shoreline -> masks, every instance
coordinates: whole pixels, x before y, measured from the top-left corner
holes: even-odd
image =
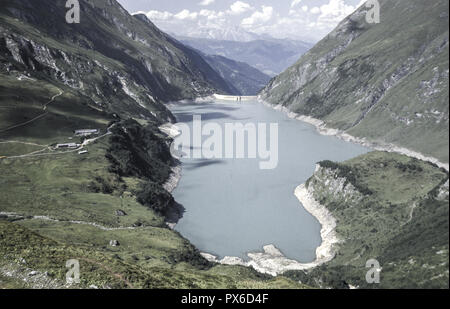
[[[171,173],[168,180],[163,184],[163,188],[170,193],[172,193],[177,187],[182,175],[182,168],[180,163],[179,162],[176,166],[172,167],[171,172]]]
[[[177,160],[177,164],[171,168],[171,173],[167,181],[163,184],[163,188],[171,194],[177,187],[182,176],[182,165],[178,157],[171,153],[173,159]],[[166,224],[170,229],[174,230],[179,220],[183,216],[184,209],[182,206],[175,202],[175,206],[170,210],[166,216]],[[173,139],[179,136],[181,133],[176,125],[170,123],[166,123],[159,127],[160,131],[164,133]]]
[[[287,271],[292,270],[306,270],[314,268],[331,261],[335,256],[337,252],[337,245],[341,243],[336,232],[336,221],[327,208],[315,200],[311,193],[307,189],[305,184],[301,184],[296,188],[294,193],[303,208],[319,221],[321,225],[321,233],[322,243],[316,250],[316,258],[313,262],[307,263],[302,263],[285,257],[281,251],[271,244],[264,246],[262,252],[251,252],[247,253],[249,260],[245,261],[241,258],[227,256],[221,259],[214,255],[209,253],[201,252],[201,255],[207,260],[211,262],[226,265],[239,265],[253,268],[258,272],[275,276],[282,274]],[[441,162],[435,158],[426,156],[417,152],[404,148],[389,144],[381,145],[359,138],[353,136],[340,130],[327,128],[324,121],[292,112],[288,108],[278,105],[273,105],[266,102],[258,97],[257,101],[277,111],[285,112],[289,118],[298,120],[314,126],[320,134],[328,136],[334,136],[342,140],[364,146],[375,150],[400,153],[404,155],[435,164],[444,169],[449,170],[449,165]],[[182,172],[181,163],[172,169],[172,173],[168,181],[164,184],[164,188],[171,193],[177,186],[180,180]],[[161,126],[160,130],[165,133],[170,137],[175,138],[180,135],[178,128],[173,123],[168,123]],[[173,230],[177,223],[171,222],[165,222]],[[194,102],[204,100],[210,100],[211,97],[194,100]],[[173,154],[174,158],[179,159]]]
[[[314,268],[333,259],[335,255],[334,248],[339,241],[335,233],[336,222],[327,209],[318,203],[311,197],[304,184],[297,187],[294,193],[300,202],[300,206],[304,207],[307,211],[317,219],[321,225],[321,233],[322,243],[316,250],[316,258],[313,262],[304,263],[284,257],[283,253],[272,244],[264,246],[262,252],[252,252],[246,253],[250,260],[246,261],[240,258],[227,256],[220,260],[218,257],[208,253],[201,252],[201,255],[210,262],[226,265],[239,265],[253,268],[258,272],[271,275],[276,276],[290,270],[305,270]],[[179,183],[182,173],[181,163],[172,169],[172,174],[163,187],[169,192],[172,193]],[[173,123],[167,123],[159,127],[161,131],[173,139],[180,135],[179,129]],[[165,221],[169,228],[174,229],[177,223],[175,217],[179,218],[176,214],[172,214],[170,220]],[[194,100],[196,101],[207,100],[211,99],[210,97]],[[175,159],[179,159],[173,153],[172,155]]]
[[[316,260],[310,263],[301,263],[297,261],[286,258],[274,245],[268,245],[263,247],[263,252],[252,252],[247,254],[249,261],[244,261],[243,259],[235,257],[225,257],[219,261],[218,257],[208,253],[201,253],[208,261],[226,265],[240,265],[253,268],[259,272],[275,276],[290,270],[306,270],[314,268],[331,261],[335,257],[337,246],[340,242],[336,232],[336,221],[326,207],[317,202],[309,192],[304,183],[295,189],[295,194],[302,206],[312,215],[318,220],[322,227],[321,232],[322,243],[316,250]],[[390,144],[381,145],[373,142],[369,142],[365,139],[355,137],[340,130],[327,128],[324,121],[307,116],[297,114],[282,106],[269,104],[258,97],[257,101],[272,109],[286,113],[289,118],[298,120],[314,126],[320,134],[328,136],[333,136],[345,141],[360,145],[380,151],[394,152],[424,161],[432,163],[448,171],[450,165],[441,162],[437,159],[432,157],[428,157],[420,153],[405,148]]]
[[[381,144],[374,142],[367,141],[365,138],[358,138],[338,129],[328,128],[324,121],[308,116],[298,114],[281,105],[273,105],[265,101],[258,97],[257,101],[268,107],[272,108],[272,109],[286,113],[289,118],[298,120],[308,124],[313,125],[320,134],[326,136],[334,136],[344,141],[364,146],[375,150],[401,154],[413,158],[432,163],[444,169],[448,172],[449,170],[449,164],[441,162],[436,158],[402,147],[393,144],[385,143]]]
[[[179,162],[179,158],[172,153],[171,154],[172,158],[176,160],[177,164],[171,168],[171,173],[168,180],[163,184],[163,188],[170,193],[172,193],[178,185],[182,175],[182,169],[181,162]],[[160,131],[164,133],[170,137],[170,138],[174,139],[180,135],[181,133],[178,127],[171,123],[166,123],[159,127]]]
[[[258,272],[275,276],[282,274],[287,271],[294,270],[308,270],[319,266],[330,261],[335,257],[337,245],[340,241],[335,231],[336,227],[336,221],[327,208],[317,202],[307,190],[304,183],[296,188],[294,193],[303,207],[321,223],[321,233],[322,243],[316,250],[316,258],[313,262],[307,263],[302,263],[285,257],[282,252],[273,245],[264,246],[262,252],[251,252],[247,254],[250,260],[246,261],[240,258],[227,256],[220,260],[214,255],[207,253],[200,254],[209,261],[225,265],[239,265],[253,268]]]

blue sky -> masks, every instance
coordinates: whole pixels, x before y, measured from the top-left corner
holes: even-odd
[[[307,39],[311,41],[317,41],[328,33],[344,18],[364,2],[360,0],[244,0],[240,1],[232,0],[118,0],[130,13],[143,12],[161,29],[168,32],[183,35],[201,36],[199,29],[216,29],[239,28],[249,32],[260,34],[268,34],[277,38]]]

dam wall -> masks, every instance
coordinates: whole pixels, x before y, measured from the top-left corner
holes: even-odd
[[[219,100],[234,101],[238,102],[239,101],[247,101],[256,100],[257,98],[257,96],[238,96],[226,95],[214,94],[214,97]]]

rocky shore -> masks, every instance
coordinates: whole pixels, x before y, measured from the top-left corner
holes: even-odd
[[[179,162],[175,165],[177,166],[172,167],[172,172],[169,178],[163,186],[164,189],[170,193],[174,192],[173,191],[177,186],[181,178],[182,168],[180,163]],[[167,123],[159,127],[160,131],[161,131],[166,134],[173,139],[177,137],[181,134],[177,126],[171,123]],[[175,160],[178,160],[179,158],[174,157]],[[174,156],[173,153],[172,156]]]
[[[424,155],[418,152],[392,144],[386,143],[377,143],[368,141],[364,138],[358,138],[338,129],[328,128],[324,121],[311,117],[298,114],[291,111],[286,107],[279,105],[273,105],[259,98],[258,101],[267,106],[276,110],[284,112],[288,115],[289,118],[299,120],[314,126],[320,134],[328,136],[334,136],[345,141],[357,144],[380,151],[394,152],[424,161],[433,163],[449,172],[449,164],[441,162],[436,158]]]
[[[339,241],[335,231],[336,227],[336,221],[328,210],[314,199],[312,195],[304,185],[301,185],[295,189],[295,194],[306,210],[316,217],[322,226],[321,232],[322,242],[321,246],[316,249],[316,260],[310,263],[301,263],[297,261],[286,258],[281,251],[277,249],[274,245],[268,245],[263,248],[263,252],[248,253],[248,261],[235,257],[226,257],[220,260],[216,256],[206,253],[202,253],[203,257],[210,261],[226,265],[239,265],[251,267],[260,272],[274,276],[278,275],[290,270],[304,270],[311,269],[330,261],[334,258],[336,252],[336,248]]]
[[[172,193],[178,185],[182,175],[182,168],[181,163],[178,162],[173,168],[172,166],[171,174],[168,180],[163,184],[163,188],[170,193]],[[176,203],[169,211],[166,215],[166,224],[170,229],[174,229],[178,221],[182,216],[184,212],[184,208],[180,205]],[[173,139],[177,137],[181,134],[178,128],[173,123],[167,123],[159,127],[160,131],[166,134]],[[179,159],[172,153],[175,160]]]
[[[178,185],[179,181],[180,181],[182,172],[182,168],[181,165],[178,165],[172,168],[172,172],[168,180],[163,184],[163,188],[170,193],[172,193]]]

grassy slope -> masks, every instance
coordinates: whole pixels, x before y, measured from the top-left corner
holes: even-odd
[[[430,164],[403,156],[381,152],[373,152],[340,164],[325,162],[320,164],[331,169],[340,171],[340,177],[344,176],[356,187],[369,189],[363,199],[358,202],[337,200],[335,194],[329,192],[329,186],[313,177],[309,181],[309,186],[313,185],[315,189],[314,197],[328,208],[337,220],[337,233],[344,242],[340,246],[336,258],[329,263],[310,272],[307,277],[300,273],[293,272],[288,275],[295,279],[303,278],[303,282],[325,286],[344,287],[349,284],[365,288],[448,288],[449,268],[448,260],[449,256],[449,212],[448,195],[446,200],[437,200],[433,190],[448,180],[448,173]],[[376,259],[382,264],[381,285],[368,285],[365,281],[365,275],[368,270],[364,266],[369,259]]]
[[[114,2],[92,1],[84,6],[84,22],[74,29],[64,23],[55,28],[56,18],[65,14],[64,1],[49,1],[47,10],[42,10],[42,3],[24,0],[23,2],[5,1],[0,13],[0,182],[2,189],[0,196],[0,212],[13,213],[18,216],[3,215],[0,221],[0,287],[65,287],[66,259],[80,259],[82,271],[80,286],[156,288],[275,288],[286,287],[299,288],[303,286],[283,277],[273,278],[262,276],[248,268],[210,265],[187,240],[165,226],[163,212],[172,203],[162,186],[170,173],[171,158],[167,156],[169,139],[156,128],[172,116],[158,100],[194,96],[212,89],[206,80],[210,67],[197,55],[166,36],[149,22],[130,16]],[[50,146],[57,143],[74,142],[81,143],[83,139],[72,136],[75,129],[88,128],[100,129],[103,135],[112,122],[119,122],[111,128],[112,135],[106,136],[85,147],[87,154],[55,150]],[[6,37],[21,43],[21,61],[15,61],[7,48]],[[138,98],[127,95],[117,78],[118,73],[128,81],[127,86]],[[18,9],[22,14],[19,19],[4,11],[6,7]],[[44,64],[53,60],[65,76]],[[31,39],[38,47],[33,49],[23,42]],[[109,245],[111,240],[118,240],[121,245],[114,247]],[[145,58],[154,75],[144,69]],[[117,210],[125,211],[126,216],[117,216]],[[152,94],[157,101],[148,100],[147,94]],[[134,117],[139,122],[120,120]],[[36,275],[30,276],[31,271],[39,271]],[[136,200],[140,196],[145,206]],[[31,77],[20,80],[25,74]],[[137,104],[140,99],[145,106]]]
[[[81,258],[82,268],[90,270],[82,273],[82,286],[86,287],[92,284],[102,287],[109,285],[115,287],[127,287],[119,280],[115,280],[103,267],[112,268],[112,272],[123,274],[135,287],[164,288],[191,288],[276,287],[302,287],[284,278],[270,279],[266,277],[260,278],[255,272],[239,267],[209,266],[192,246],[177,233],[164,227],[164,217],[138,203],[130,191],[122,191],[125,185],[127,190],[133,190],[140,181],[135,178],[126,178],[119,184],[117,177],[107,171],[108,162],[105,158],[105,145],[101,141],[89,147],[89,154],[83,157],[76,154],[71,154],[45,158],[34,158],[15,160],[6,159],[1,161],[0,166],[4,190],[0,200],[0,211],[12,212],[27,216],[47,216],[60,222],[37,219],[26,219],[10,223],[2,222],[0,226],[2,235],[1,242],[0,264],[21,268],[14,262],[24,258],[27,262],[26,268],[43,272],[48,272],[57,279],[64,280],[65,268],[65,261],[71,258]],[[96,177],[101,177],[118,188],[111,194],[89,192],[89,187]],[[106,231],[90,225],[67,222],[69,220],[97,223],[110,228],[139,226],[134,230],[120,230]],[[119,209],[125,211],[128,216],[118,217],[114,212]],[[121,246],[115,247],[109,246],[110,240],[118,240]],[[102,267],[95,267],[100,262]],[[29,233],[35,232],[42,236]]]
[[[159,179],[152,179],[150,175],[133,175],[135,169],[129,169],[131,174],[119,175],[105,156],[112,150],[114,136],[108,136],[86,147],[88,154],[80,155],[76,152],[64,154],[49,150],[45,145],[69,140],[74,128],[85,127],[98,127],[104,130],[110,120],[106,115],[87,108],[86,114],[78,116],[83,110],[77,101],[64,96],[56,101],[54,107],[49,107],[49,116],[31,125],[5,132],[0,137],[4,140],[26,141],[41,145],[48,156],[12,159],[6,158],[0,159],[0,182],[4,190],[0,196],[0,212],[15,213],[24,217],[12,223],[4,221],[0,222],[1,238],[0,267],[3,271],[0,280],[0,287],[56,287],[64,287],[65,261],[74,258],[80,258],[82,270],[82,288],[93,284],[100,287],[129,287],[125,280],[118,279],[117,273],[128,280],[133,287],[154,288],[279,288],[283,287],[300,288],[304,286],[282,277],[273,279],[260,275],[249,269],[241,267],[212,266],[200,256],[197,250],[177,233],[165,227],[163,216],[136,201],[136,196],[142,185],[151,181],[162,182],[167,173],[155,173]],[[9,151],[19,155],[34,151],[29,145],[16,144],[0,144],[4,156]],[[138,227],[134,229],[107,230],[87,224],[80,224],[73,221],[98,224],[106,228]],[[119,163],[133,157],[119,150],[115,156]],[[38,279],[28,274],[32,271],[48,272],[51,276]],[[54,89],[49,86],[49,91],[42,87],[42,102],[46,102],[48,93]],[[135,138],[134,151],[139,152],[141,139]],[[33,219],[29,216],[45,216],[55,220]],[[120,246],[112,247],[108,244],[112,240],[119,240]],[[116,210],[123,210],[127,216],[117,216]],[[66,105],[77,112],[72,114],[64,109]],[[5,272],[14,272],[13,278],[5,277]],[[26,265],[18,263],[22,258],[28,261]],[[160,161],[155,156],[148,164]],[[135,126],[128,126],[129,131],[137,130]],[[26,283],[16,278],[27,278]],[[37,93],[32,100],[39,101]],[[163,167],[159,162],[154,168]],[[155,149],[149,149],[147,153],[153,153]],[[164,138],[160,132],[153,132]],[[36,103],[37,111],[41,104]]]
[[[392,143],[412,149],[448,162],[448,75],[448,57],[449,53],[448,32],[448,1],[436,0],[426,2],[418,0],[403,0],[399,1],[381,1],[381,23],[370,25],[365,22],[365,9],[361,8],[342,22],[337,28],[300,59],[297,63],[272,81],[262,93],[263,98],[274,104],[281,104],[296,112],[325,120],[329,127],[345,130],[358,137],[368,137],[371,141]]]
[[[71,288],[95,286],[100,287],[125,288],[207,288],[214,287],[218,288],[293,287],[301,287],[301,285],[296,285],[286,278],[266,279],[260,277],[257,273],[241,267],[227,268],[217,267],[207,271],[203,271],[187,266],[180,266],[172,267],[165,265],[150,267],[143,267],[122,260],[116,256],[97,251],[93,246],[64,244],[39,235],[17,224],[0,220],[0,255],[8,258],[0,260],[0,270],[7,270],[15,273],[17,277],[23,276],[29,280],[20,282],[4,275],[0,279],[0,287],[11,288],[32,288],[38,286],[42,288],[54,287],[59,288],[65,288],[66,261],[70,259],[78,259],[80,263],[81,284],[71,286]],[[31,270],[36,271],[41,279],[35,281],[34,276],[30,274]]]
[[[95,128],[105,130],[109,122],[114,119],[111,115],[96,108],[92,101],[63,85],[43,80],[27,81],[18,81],[16,77],[0,74],[0,88],[1,92],[0,103],[0,140],[13,140],[17,139],[24,142],[36,143],[44,146],[54,143],[67,141],[73,134],[73,130],[81,128]],[[28,121],[42,114],[47,115],[27,125],[4,131],[11,127]],[[43,110],[45,104],[49,102],[52,97],[59,94],[61,89],[64,93],[59,96]]]

